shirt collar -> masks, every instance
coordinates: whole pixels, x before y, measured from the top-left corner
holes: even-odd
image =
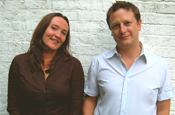
[[[109,51],[108,56],[107,54],[106,58],[112,58],[115,54],[118,55],[118,54],[121,55],[117,52],[116,48],[113,48],[113,49]]]
[[[116,47],[112,49],[108,54],[106,58],[111,58],[115,55],[121,57],[121,56],[118,52]],[[140,41],[139,44],[142,50],[140,56],[138,57],[143,57],[144,60],[147,65],[147,56],[145,52],[145,48],[144,48],[142,43]]]
[[[139,46],[140,46],[142,50],[140,56],[138,57],[143,57],[144,60],[147,65],[147,57],[145,53],[145,48],[144,48],[142,43],[140,42],[139,41]]]

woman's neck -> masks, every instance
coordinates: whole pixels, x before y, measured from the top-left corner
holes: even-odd
[[[43,55],[44,64],[44,68],[45,68],[49,69],[48,65],[50,65],[52,59],[56,53],[57,52],[53,52],[47,53],[49,52],[44,52]]]

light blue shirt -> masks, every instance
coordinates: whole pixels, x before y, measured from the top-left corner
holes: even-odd
[[[95,107],[94,115],[156,115],[156,102],[165,100],[170,99],[174,97],[174,93],[171,85],[171,81],[168,63],[160,57],[159,57],[152,53],[143,49],[139,57],[135,61],[132,65],[128,71],[127,68],[120,55],[116,50],[115,48],[102,54],[94,58],[89,69],[87,82],[84,90],[87,95],[92,96],[97,96],[99,95],[96,108]]]

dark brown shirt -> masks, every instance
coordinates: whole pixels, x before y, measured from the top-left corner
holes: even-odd
[[[9,72],[8,96],[8,105],[7,109],[10,114],[11,115],[81,115],[83,100],[84,79],[84,75],[82,67],[80,61],[75,58],[71,56],[69,60],[63,61],[57,61],[54,68],[51,71],[49,75],[45,81],[45,78],[43,70],[31,72],[28,65],[27,60],[28,56],[26,53],[17,56],[13,59]]]

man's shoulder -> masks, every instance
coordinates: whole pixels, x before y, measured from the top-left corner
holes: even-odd
[[[168,63],[165,59],[158,55],[148,50],[145,50],[145,54],[148,62],[156,62],[164,64],[168,64]]]
[[[104,52],[101,54],[95,57],[94,60],[105,60],[109,57],[113,55],[114,55],[114,49],[110,49],[112,50],[109,50],[105,52]]]

